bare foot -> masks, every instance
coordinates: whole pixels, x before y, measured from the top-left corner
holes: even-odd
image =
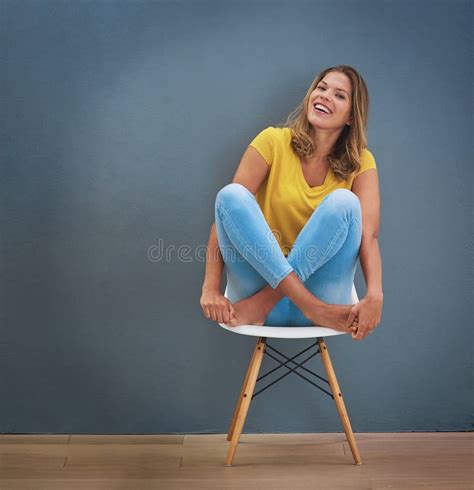
[[[248,298],[243,299],[232,304],[234,309],[235,315],[226,325],[234,327],[241,325],[263,325],[267,315],[267,313],[258,300],[255,300],[255,295]]]
[[[358,323],[357,319],[353,322],[352,326],[347,326],[347,321],[352,305],[336,305],[328,304],[318,308],[318,311],[308,316],[317,326],[322,326],[332,328],[332,329],[349,333],[353,332],[354,327],[357,327]]]

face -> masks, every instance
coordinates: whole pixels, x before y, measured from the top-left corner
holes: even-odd
[[[329,72],[324,77],[317,85],[310,95],[307,110],[309,123],[315,128],[328,129],[342,129],[346,123],[351,123],[352,95],[351,83],[349,78],[345,74],[338,72]],[[325,113],[313,107],[317,104],[322,104],[328,108],[330,113]]]

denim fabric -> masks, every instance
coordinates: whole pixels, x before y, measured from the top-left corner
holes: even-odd
[[[268,224],[254,195],[243,185],[232,182],[218,191],[215,202],[215,221],[219,248],[224,259],[227,277],[227,295],[232,303],[252,295],[269,284],[274,288],[293,270],[308,290],[324,302],[331,304],[350,304],[352,288],[361,241],[362,223],[360,201],[352,191],[340,188],[327,195],[312,214],[300,232],[289,254],[285,257],[278,242]],[[313,324],[288,297],[284,297],[272,308],[265,321],[265,325],[280,326],[309,326]]]

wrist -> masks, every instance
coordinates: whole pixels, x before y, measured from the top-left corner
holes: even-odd
[[[215,282],[207,281],[209,282],[204,282],[202,286],[202,292],[220,292],[220,284],[216,282]]]
[[[383,300],[383,292],[379,290],[380,291],[367,291],[366,296],[366,298],[372,299]]]

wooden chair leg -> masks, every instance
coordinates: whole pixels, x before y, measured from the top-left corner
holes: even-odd
[[[229,429],[227,437],[227,441],[231,441],[234,431],[237,418],[245,391],[250,373],[255,362],[256,357],[259,352],[258,348],[260,344],[259,345],[259,341],[257,341],[247,370],[238,400],[236,405],[231,423]]]
[[[361,458],[356,443],[348,415],[343,399],[342,394],[333,367],[326,344],[323,338],[318,338],[318,341],[321,353],[322,362],[324,366],[336,405],[339,415],[341,419],[348,442],[350,446],[353,457],[357,466],[362,464]]]
[[[245,422],[253,394],[260,369],[264,354],[265,344],[265,340],[263,337],[259,337],[249,368],[240,398],[239,400],[231,427],[232,431],[232,435],[225,462],[225,466],[231,466],[234,458],[235,453]]]

